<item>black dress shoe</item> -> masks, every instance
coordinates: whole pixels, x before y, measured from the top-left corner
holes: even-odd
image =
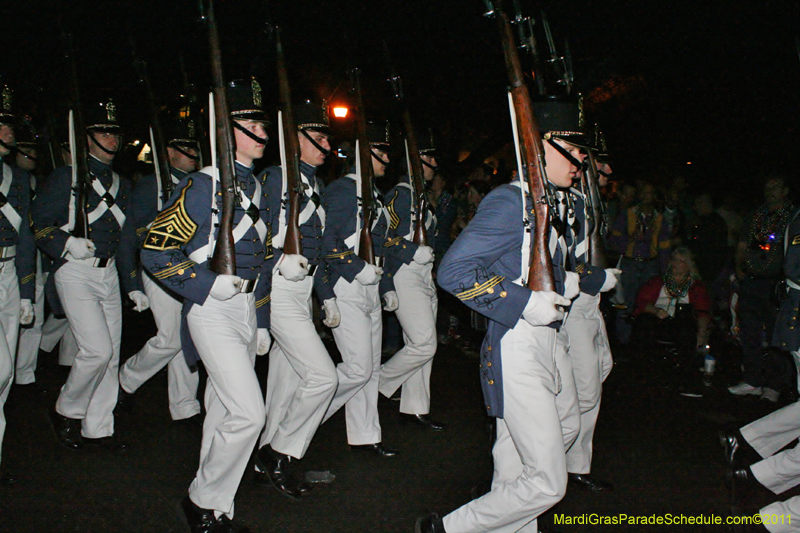
[[[381,442],[377,442],[379,443],[360,445],[350,445],[351,450],[360,451],[370,452],[380,457],[391,457],[395,456],[400,452],[388,449],[383,446]]]
[[[725,482],[726,486],[730,492],[733,505],[737,506],[746,499],[748,499],[757,488],[765,488],[755,478],[749,467],[743,468],[727,472],[725,478]]]
[[[191,533],[215,533],[219,531],[218,526],[218,521],[213,510],[205,509],[199,507],[191,501],[187,494],[180,502],[178,506],[178,515],[182,522],[190,529]]]
[[[54,410],[49,413],[50,420],[60,443],[67,448],[73,450],[78,450],[82,448],[83,444],[81,436],[81,420],[65,417]]]
[[[224,515],[222,515],[217,521],[217,529],[213,529],[214,533],[252,533],[252,530],[245,526],[231,519]]]
[[[128,414],[132,411],[133,407],[134,399],[134,394],[126,392],[120,385],[118,393],[118,399],[115,407],[113,411],[116,416]]]
[[[582,474],[568,473],[568,483],[573,485],[582,487],[596,493],[604,492],[606,493],[613,492],[613,486],[609,483],[594,479],[590,474]]]
[[[128,444],[119,440],[115,435],[98,438],[88,438],[84,437],[83,440],[84,444],[99,447],[114,454],[122,455],[128,452]]]
[[[255,482],[264,485],[270,485],[282,495],[294,501],[299,501],[303,493],[309,491],[311,487],[304,483],[299,483],[292,475],[289,470],[289,464],[290,460],[289,456],[273,451],[268,444],[257,451],[255,457],[256,473]]]
[[[400,419],[402,424],[412,424],[434,431],[442,431],[444,428],[443,424],[434,421],[430,419],[429,415],[425,414],[412,414],[400,413]]]
[[[761,460],[760,456],[747,442],[742,435],[738,428],[720,431],[720,442],[724,449],[724,454],[726,462],[731,470],[735,470],[744,466]]]
[[[446,533],[443,524],[442,518],[436,513],[430,513],[428,516],[420,518],[416,521],[415,528],[415,533]]]

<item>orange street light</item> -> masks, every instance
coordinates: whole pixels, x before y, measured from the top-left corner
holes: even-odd
[[[334,117],[339,118],[346,118],[348,113],[348,108],[343,106],[337,106],[333,108],[333,113]]]

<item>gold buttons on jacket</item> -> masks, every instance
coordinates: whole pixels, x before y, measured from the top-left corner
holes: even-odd
[[[179,269],[177,272],[178,275],[183,275],[184,273],[184,269]]]
[[[488,383],[490,385],[494,385],[494,380],[489,380]]]
[[[194,272],[190,274],[190,278],[195,278],[196,276],[196,272],[195,274]]]
[[[507,292],[506,291],[502,291],[500,294],[501,297],[504,298],[507,296]]]

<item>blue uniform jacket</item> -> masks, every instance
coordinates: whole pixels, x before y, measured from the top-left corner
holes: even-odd
[[[32,212],[36,243],[39,248],[52,259],[50,270],[54,272],[64,264],[65,245],[71,234],[61,228],[69,223],[69,207],[73,193],[72,188],[72,171],[70,166],[56,168],[44,182],[33,203]],[[88,237],[96,247],[94,258],[110,258],[115,257],[121,237],[122,227],[109,209],[89,226],[90,230]],[[102,198],[90,185],[87,196],[87,213],[92,213],[103,202],[109,207],[116,204],[127,218],[130,193],[130,181],[121,177],[116,197],[106,196]],[[112,168],[90,155],[88,165],[90,174],[108,191],[112,186]],[[122,275],[123,291],[130,292],[130,283]]]
[[[586,233],[587,229],[586,212],[586,204],[583,195],[577,191],[570,191],[573,198],[575,223],[570,225],[570,230],[565,237],[568,245],[574,272],[578,273],[580,277],[580,291],[595,297],[599,293],[606,278],[605,270],[588,263],[585,249]]]
[[[513,282],[521,277],[521,255],[524,231],[533,231],[533,215],[529,217],[529,228],[524,227],[520,189],[513,185],[501,185],[488,194],[481,202],[474,217],[445,254],[437,273],[437,281],[442,288],[457,297],[461,302],[490,319],[488,329],[481,348],[480,377],[488,415],[498,417],[503,417],[502,369],[501,338],[518,323],[532,292],[526,287]],[[557,245],[553,260],[556,290],[563,295],[563,251]],[[526,194],[526,211],[532,214],[533,208],[530,196]],[[550,327],[558,327],[558,322]]]
[[[151,174],[141,178],[132,191],[128,216],[123,232],[117,256],[120,276],[129,278],[130,290],[143,291],[139,258],[139,253],[150,225],[155,219],[160,209],[159,204],[163,207],[168,202],[166,191],[162,191],[155,174]],[[173,190],[187,174],[179,170],[170,167]]]
[[[18,231],[0,209],[0,247],[16,246],[16,255],[8,258],[0,258],[0,262],[13,259],[19,283],[20,298],[34,301],[35,295],[35,261],[36,249],[30,223],[30,175],[25,171],[17,167],[8,166],[0,157],[0,169],[2,173],[0,181],[10,176],[10,186],[6,195],[0,191],[0,208],[7,203],[21,218]]]
[[[323,223],[316,210],[304,223],[301,219],[300,231],[303,255],[308,260],[309,264],[318,266],[314,276],[314,288],[320,301],[324,301],[335,297],[325,269],[322,241],[323,237]],[[286,206],[285,215],[288,220],[288,203],[289,195],[288,191],[283,191],[282,176],[282,170],[278,165],[264,169],[260,177],[265,186],[270,224],[274,235],[278,234],[282,203]],[[315,176],[316,168],[306,163],[300,162],[300,169],[304,185],[309,187],[310,198],[305,194],[300,194],[300,210],[302,214],[310,201],[316,206],[320,206],[325,189],[324,185],[320,179]],[[274,255],[269,263],[270,268],[274,267],[283,255],[282,245],[274,249]],[[316,184],[319,194],[312,194],[312,184]]]
[[[182,343],[185,357],[190,367],[194,367],[199,357],[188,333],[186,316],[193,305],[201,305],[207,300],[217,274],[209,270],[207,260],[194,261],[188,256],[208,244],[209,233],[212,229],[211,207],[212,203],[212,178],[201,171],[187,175],[181,181],[147,233],[140,255],[142,266],[166,288],[184,298],[182,329]],[[243,237],[235,245],[237,275],[246,280],[259,279],[255,291],[257,324],[259,328],[269,328],[269,303],[271,284],[271,271],[267,266],[272,255],[271,234],[267,223],[266,243],[261,241],[254,226],[250,225]],[[252,199],[255,192],[256,179],[250,167],[246,167],[236,162],[236,175],[243,191]],[[254,215],[266,221],[269,217],[264,186],[261,190],[261,209]],[[245,217],[250,217],[238,202],[234,214],[234,228]],[[216,209],[221,212],[222,197],[217,183],[215,199]],[[213,228],[215,238],[218,231]]]
[[[352,282],[357,274],[364,268],[365,262],[354,253],[354,246],[348,246],[344,241],[355,233],[358,208],[356,194],[356,174],[349,174],[328,185],[324,197],[324,203],[327,216],[326,227],[323,238],[325,258],[330,274],[330,282],[333,287],[340,277],[344,277],[348,282]],[[386,260],[393,255],[400,263],[408,263],[413,257],[415,246],[404,239],[392,240],[387,237],[387,217],[377,191],[373,191],[376,209],[375,222],[371,231],[375,255]],[[381,294],[394,290],[393,278],[385,273],[381,280],[380,287]]]
[[[773,334],[772,345],[783,350],[796,351],[800,349],[800,289],[796,288],[800,286],[800,208],[790,216],[785,236],[786,250],[784,256],[784,273],[789,284],[787,299],[782,303],[776,320]]]
[[[384,275],[388,278],[392,278],[403,264],[409,264],[412,260],[418,246],[407,238],[412,232],[413,224],[411,211],[412,207],[412,197],[409,176],[405,175],[400,178],[398,183],[384,195],[384,203],[389,215],[389,231],[386,247],[399,246],[400,250],[387,256],[384,266]],[[426,214],[426,226],[429,246],[433,247],[435,238],[436,220],[432,210]]]

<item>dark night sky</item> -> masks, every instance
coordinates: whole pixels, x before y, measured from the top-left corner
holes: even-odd
[[[757,2],[594,0],[563,2],[521,0],[524,12],[535,15],[545,8],[559,46],[568,38],[575,63],[576,89],[597,103],[594,115],[604,123],[620,174],[633,178],[650,174],[654,166],[685,173],[696,183],[732,184],[741,189],[751,175],[771,166],[792,172],[798,141],[797,129],[800,64],[794,42],[800,31],[800,10],[796,2],[763,0]],[[361,67],[366,106],[386,114],[389,93],[380,37],[386,38],[412,104],[412,116],[443,134],[442,144],[454,158],[458,149],[473,147],[476,138],[510,135],[504,90],[506,77],[495,24],[481,16],[483,4],[477,0],[393,0],[355,1],[296,0],[271,2],[272,18],[284,27],[284,41],[295,95],[329,96],[351,64]],[[205,31],[196,23],[198,7],[192,0],[155,0],[90,2],[33,0],[5,5],[0,71],[16,90],[18,106],[35,107],[34,87],[42,87],[49,100],[66,94],[66,80],[57,20],[62,17],[75,36],[85,100],[92,94],[110,93],[119,100],[121,112],[133,120],[139,97],[125,25],[133,29],[141,56],[148,61],[157,96],[168,101],[182,90],[177,51],[183,51],[192,79],[202,87],[210,77]],[[226,77],[242,77],[255,70],[270,98],[276,99],[270,43],[262,31],[265,18],[264,2],[253,0],[217,0]]]

